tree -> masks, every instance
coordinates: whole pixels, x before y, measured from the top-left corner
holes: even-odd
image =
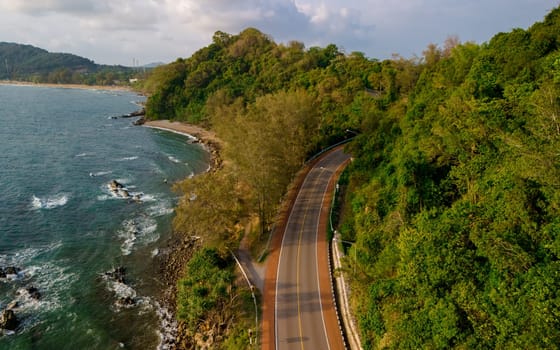
[[[239,198],[241,197],[238,191],[236,177],[224,170],[220,170],[199,175],[195,177],[186,179],[175,186],[183,195],[176,209],[176,215],[174,219],[174,230],[190,236],[197,237],[202,240],[205,246],[217,248],[218,250],[225,251],[234,245],[238,237],[235,231],[242,208]]]
[[[294,174],[301,166],[306,155],[314,141],[317,134],[317,115],[312,98],[303,91],[299,90],[292,92],[283,92],[258,98],[256,102],[248,107],[246,111],[236,108],[229,109],[225,108],[219,110],[218,114],[213,116],[212,123],[226,144],[224,152],[228,158],[232,159],[235,169],[239,176],[249,187],[253,205],[258,215],[260,223],[260,232],[264,233],[268,228],[279,202]]]

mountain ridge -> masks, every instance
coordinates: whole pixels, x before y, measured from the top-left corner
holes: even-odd
[[[117,65],[109,65],[97,64],[93,60],[69,53],[51,52],[33,45],[10,42],[0,42],[0,80],[12,80],[48,83],[71,83],[112,85],[117,81],[127,81],[136,72],[134,68]]]

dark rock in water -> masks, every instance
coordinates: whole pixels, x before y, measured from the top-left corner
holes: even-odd
[[[6,278],[8,274],[9,275],[17,275],[20,271],[20,269],[16,267],[12,266],[8,266],[6,267],[0,267],[0,278]]]
[[[132,112],[126,115],[123,115],[124,118],[137,117],[143,117],[145,114],[145,110],[143,107],[142,109]]]
[[[41,298],[41,294],[37,288],[33,286],[26,288],[26,290],[29,294],[30,297],[34,299],[38,300]]]
[[[143,117],[145,114],[145,110],[143,107],[142,109],[117,117],[111,117],[111,119],[124,118],[139,117]]]
[[[133,298],[129,296],[125,296],[127,297],[120,297],[116,302],[117,305],[122,307],[131,306],[135,305],[135,302]]]
[[[140,117],[145,116],[146,113],[145,108],[141,108],[141,109],[131,113],[127,116],[132,117]]]
[[[145,117],[142,117],[137,120],[133,122],[133,125],[138,126],[143,125],[146,121]]]
[[[3,310],[0,316],[0,329],[12,330],[12,331],[16,329],[19,325],[19,321],[16,316],[13,310]]]
[[[126,199],[131,198],[131,196],[130,192],[126,189],[124,185],[115,180],[111,180],[108,185],[109,188],[113,193],[114,194]],[[134,196],[138,196],[140,195],[136,195]]]
[[[120,183],[115,180],[111,180],[111,182],[109,184],[110,189],[115,192],[119,190],[120,189],[124,188],[124,185]]]
[[[105,275],[120,283],[125,283],[125,279],[126,271],[124,267],[120,266],[111,271],[109,271],[105,273]]]
[[[19,270],[15,267],[6,267],[5,269],[5,273],[8,275],[9,274],[17,274]]]

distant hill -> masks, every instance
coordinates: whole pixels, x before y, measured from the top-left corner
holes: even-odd
[[[0,79],[40,82],[59,83],[76,83],[110,85],[123,81],[127,81],[134,74],[134,68],[119,66],[98,65],[92,60],[68,53],[52,53],[40,48],[29,45],[14,43],[0,42]]]
[[[141,66],[143,68],[154,68],[167,64],[163,62],[154,62],[152,63],[151,63]]]

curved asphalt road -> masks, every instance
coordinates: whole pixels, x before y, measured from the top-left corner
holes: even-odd
[[[262,339],[270,344],[262,344],[264,349],[310,349],[329,349],[333,350],[344,349],[344,344],[337,320],[332,295],[331,280],[328,265],[328,245],[326,235],[326,222],[331,198],[328,188],[332,191],[335,175],[347,162],[351,156],[344,153],[342,148],[338,148],[323,156],[310,170],[301,187],[288,217],[278,257],[278,264],[276,272],[275,286],[271,286],[268,278],[268,291],[274,289],[274,326],[268,324],[270,336]],[[267,309],[263,318],[266,323],[266,313],[273,310]],[[267,269],[276,269],[274,265]]]

